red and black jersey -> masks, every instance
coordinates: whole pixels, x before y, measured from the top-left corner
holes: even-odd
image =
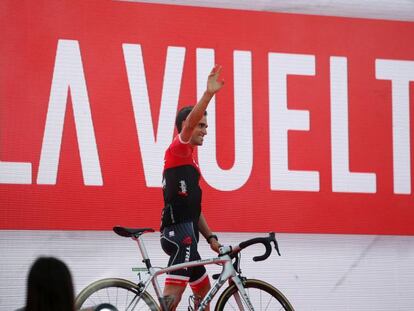
[[[201,210],[201,202],[202,192],[199,186],[200,172],[198,165],[193,156],[193,151],[194,147],[191,144],[182,142],[179,135],[177,135],[165,153],[163,177],[163,184],[164,206],[161,223],[162,228],[173,224],[191,221],[197,225]]]

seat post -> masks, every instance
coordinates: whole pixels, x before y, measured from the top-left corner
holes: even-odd
[[[133,237],[133,238],[137,243],[139,248],[142,255],[143,261],[148,269],[152,268],[151,264],[144,242],[141,237],[141,234],[138,235]]]
[[[137,234],[139,235],[133,236],[133,238],[137,243],[143,258],[143,262],[144,262],[151,276],[154,276],[155,272],[154,269],[151,264],[144,242],[141,237],[141,234]],[[158,283],[156,275],[151,281],[154,287],[154,289],[158,298],[162,298],[162,292],[159,284]]]

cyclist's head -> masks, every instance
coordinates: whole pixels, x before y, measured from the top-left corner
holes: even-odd
[[[51,257],[40,257],[33,264],[29,273],[27,285],[26,311],[40,311],[49,310],[72,311],[75,309],[74,302],[74,293],[72,279],[69,269],[63,262],[58,259]]]
[[[180,133],[182,129],[182,122],[185,120],[192,110],[194,106],[186,106],[179,110],[176,117],[175,124],[178,131],[178,133]],[[207,116],[207,111],[205,111],[203,116]]]

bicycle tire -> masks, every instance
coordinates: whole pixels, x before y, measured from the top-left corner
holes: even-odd
[[[254,279],[248,279],[243,282],[243,284],[255,310],[261,310],[278,311],[282,310],[289,311],[294,311],[294,309],[285,296],[277,289],[271,285],[263,281]],[[238,290],[235,284],[233,284],[226,288],[219,298],[216,305],[215,310],[216,311],[239,310],[233,296]],[[264,294],[266,297],[262,298]]]
[[[108,278],[96,281],[84,288],[75,299],[75,304],[76,310],[96,310],[99,305],[110,304],[118,310],[126,310],[126,306],[141,292],[136,283],[127,280],[118,278]],[[159,311],[161,310],[154,299],[147,291],[141,293],[141,298],[137,304],[141,307],[136,310],[142,310]],[[116,297],[111,297],[112,293],[116,293]]]

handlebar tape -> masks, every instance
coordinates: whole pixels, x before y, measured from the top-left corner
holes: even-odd
[[[240,243],[239,246],[242,250],[243,249],[254,244],[262,244],[265,246],[266,250],[264,254],[260,256],[257,256],[253,257],[253,260],[256,261],[262,261],[266,259],[270,256],[271,252],[271,248],[269,238],[254,238]]]
[[[265,247],[265,253],[262,255],[253,257],[254,262],[255,261],[262,261],[267,259],[270,255],[272,251],[271,244],[272,241],[277,252],[280,257],[280,252],[279,250],[277,241],[275,237],[275,233],[271,232],[268,237],[264,237],[254,238],[240,243],[239,245],[240,249],[243,249],[254,244],[263,244]]]

